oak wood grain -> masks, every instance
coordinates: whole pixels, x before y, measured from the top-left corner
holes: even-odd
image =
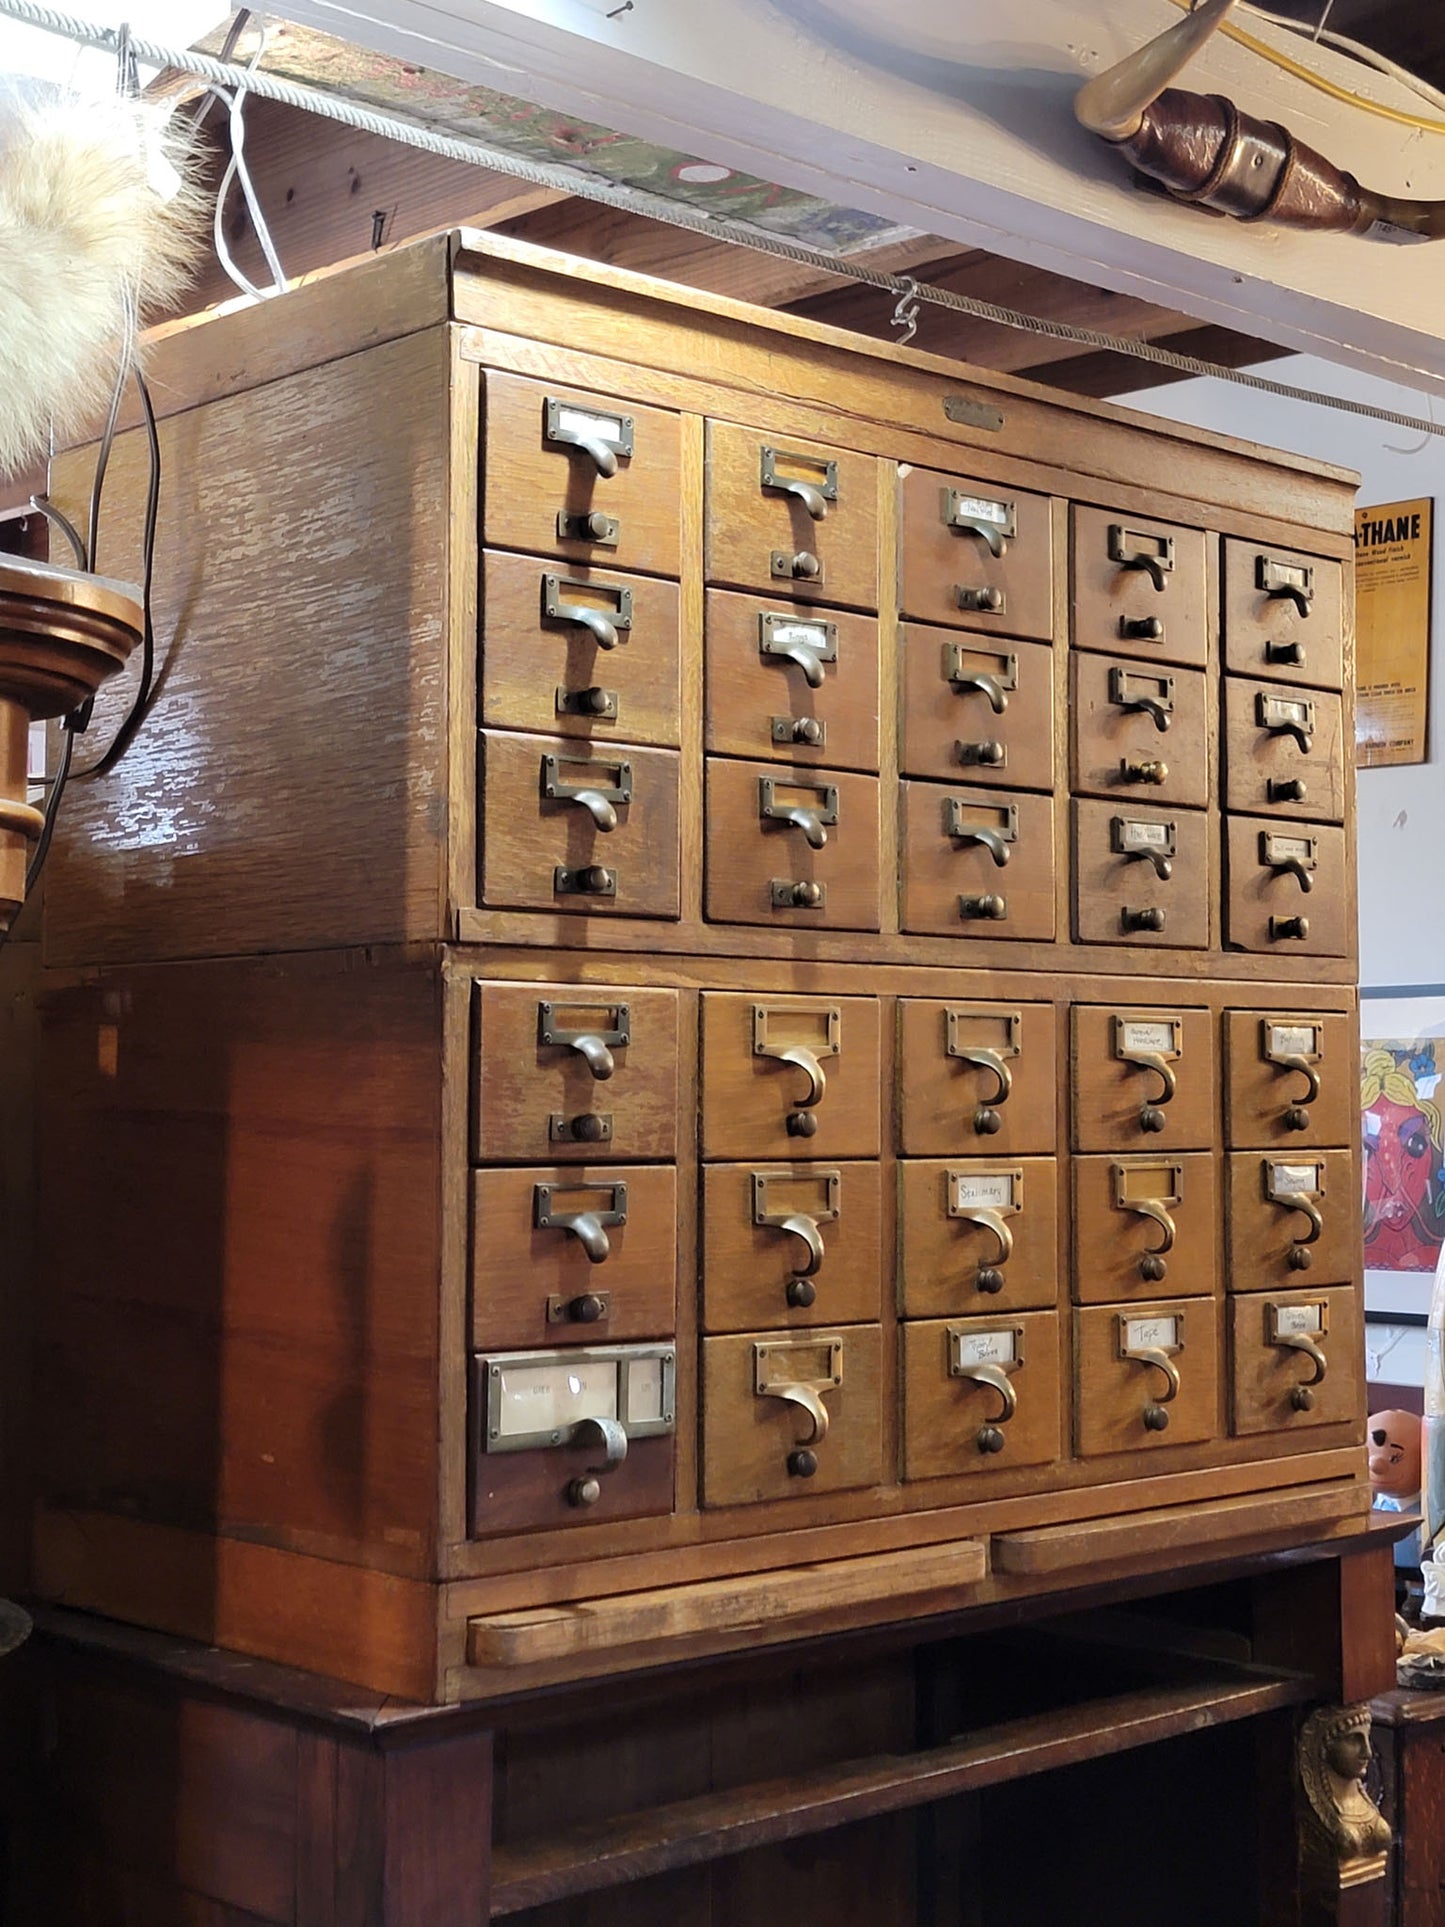
[[[705,743],[707,750],[732,756],[877,772],[879,763],[879,674],[877,622],[867,616],[800,603],[784,595],[751,597],[710,589],[706,597],[705,667],[706,677]],[[808,661],[762,651],[771,637],[761,633],[763,618],[771,615],[779,625],[800,625],[803,646],[814,636],[835,660],[814,656],[819,683],[808,681]],[[805,725],[811,720],[822,728],[816,745]],[[782,740],[774,731],[779,721],[788,727]],[[818,628],[823,622],[832,625],[832,634]]]
[[[900,471],[901,524],[900,605],[905,615],[929,623],[949,623],[995,635],[1051,640],[1053,633],[1053,560],[1049,502],[1024,490],[995,494],[992,485],[973,477],[908,466]],[[961,590],[997,592],[999,607],[965,607]],[[991,542],[970,521],[989,530],[1002,551],[995,557]]]

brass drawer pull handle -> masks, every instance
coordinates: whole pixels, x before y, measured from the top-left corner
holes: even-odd
[[[1149,715],[1160,733],[1167,732],[1172,725],[1175,683],[1173,675],[1139,674],[1116,665],[1111,667],[1109,675],[1109,700],[1111,705],[1129,712],[1140,712]]]
[[[1002,714],[1007,707],[1009,693],[1017,689],[1018,659],[1016,653],[993,658],[1000,666],[996,672],[965,664],[965,645],[947,644],[944,655],[943,678],[959,696],[977,691],[985,696],[995,714]]]
[[[997,1242],[997,1251],[992,1261],[995,1267],[1006,1265],[1013,1253],[1014,1241],[1012,1229],[1000,1213],[985,1206],[964,1206],[951,1208],[950,1216],[975,1224],[990,1232]]]
[[[1165,639],[1165,626],[1159,617],[1134,618],[1121,616],[1119,622],[1119,632],[1121,639],[1160,642]]]
[[[1321,1083],[1319,1075],[1312,1064],[1303,1057],[1292,1054],[1281,1054],[1272,1060],[1282,1068],[1299,1072],[1306,1078],[1306,1090],[1300,1103],[1305,1106],[1315,1103],[1320,1099]]]
[[[624,1226],[627,1221],[627,1184],[621,1182],[589,1188],[611,1193],[610,1207],[575,1211],[555,1211],[552,1206],[553,1186],[549,1184],[534,1185],[534,1223],[537,1229],[560,1229],[578,1238],[591,1264],[603,1263],[609,1256],[611,1247],[606,1228]],[[578,1186],[581,1191],[590,1187]]]
[[[1260,554],[1256,563],[1256,587],[1269,599],[1291,599],[1302,619],[1309,616],[1314,592],[1312,567],[1304,564],[1284,564]]]
[[[776,879],[770,879],[769,900],[772,907],[817,910],[826,910],[827,894],[826,885],[807,879]]]
[[[1123,569],[1142,570],[1148,574],[1157,592],[1163,593],[1166,588],[1165,575],[1175,569],[1174,538],[1130,531],[1122,524],[1112,524],[1108,531],[1108,558]]]
[[[754,1389],[757,1396],[775,1397],[799,1408],[809,1419],[809,1431],[794,1443],[801,1448],[823,1443],[829,1433],[830,1413],[821,1395],[843,1383],[843,1343],[839,1338],[754,1344]],[[816,1358],[825,1353],[823,1372],[807,1376],[796,1368],[806,1354]],[[789,1464],[789,1471],[809,1477],[816,1469],[816,1460],[806,1453],[809,1463]]]
[[[768,1187],[778,1181],[778,1174],[757,1171],[752,1174],[753,1220],[756,1225],[778,1229],[800,1240],[805,1249],[805,1262],[794,1268],[797,1276],[805,1278],[815,1276],[824,1261],[825,1251],[820,1232],[820,1224],[837,1222],[840,1215],[841,1174],[836,1171],[820,1171],[812,1174],[812,1182],[823,1185],[823,1201],[817,1210],[812,1212],[789,1208],[769,1210]]]
[[[1161,1256],[1173,1250],[1177,1236],[1177,1227],[1171,1214],[1162,1202],[1150,1199],[1127,1200],[1122,1207],[1133,1211],[1158,1225],[1163,1233],[1162,1241],[1149,1248],[1148,1256]]]
[[[972,820],[964,811],[977,806],[962,798],[948,797],[945,809],[945,834],[956,841],[977,843],[987,850],[996,866],[1003,867],[1010,861],[1013,845],[1018,841],[1018,813],[1016,804],[1004,806],[994,813],[1003,819],[993,824]]]
[[[628,1436],[624,1427],[615,1419],[607,1417],[590,1417],[579,1421],[572,1429],[569,1444],[586,1445],[596,1441],[604,1448],[604,1462],[569,1482],[566,1492],[567,1502],[578,1507],[586,1507],[597,1503],[601,1495],[600,1479],[616,1470],[627,1458]]]
[[[1283,917],[1271,916],[1269,920],[1269,937],[1271,941],[1286,940],[1307,940],[1309,935],[1309,920],[1303,916]]]
[[[1266,798],[1269,803],[1286,802],[1304,802],[1307,798],[1306,784],[1298,779],[1280,779],[1268,778],[1266,785]],[[1293,868],[1294,872],[1303,877],[1302,865],[1288,865],[1284,868]],[[1310,887],[1306,881],[1304,888]]]
[[[1324,1231],[1324,1222],[1321,1212],[1309,1196],[1301,1192],[1270,1192],[1271,1201],[1287,1209],[1301,1213],[1307,1219],[1309,1228],[1305,1234],[1296,1238],[1295,1242],[1300,1245],[1309,1245],[1319,1241]]]
[[[624,1003],[611,1007],[611,1027],[591,1030],[561,1028],[553,1021],[558,1006],[548,1000],[538,1004],[538,1041],[540,1045],[570,1048],[582,1056],[597,1081],[605,1081],[611,1078],[616,1068],[612,1050],[628,1046],[630,1040],[630,1007]]]
[[[1009,1422],[1016,1414],[1018,1402],[1017,1393],[1008,1374],[997,1366],[985,1362],[958,1366],[955,1375],[987,1386],[998,1392],[1002,1402],[1000,1411],[987,1423],[994,1426],[1001,1426]],[[985,1446],[981,1449],[998,1449]]]
[[[775,716],[770,720],[770,732],[771,740],[778,743],[796,743],[811,747],[822,747],[826,741],[826,724],[817,718],[810,716],[795,717]]]
[[[808,1081],[808,1089],[798,1103],[798,1108],[811,1109],[821,1104],[826,1094],[827,1083],[826,1074],[818,1058],[803,1045],[796,1045],[766,1053],[783,1063],[801,1069]]]
[[[987,1105],[1000,1105],[1008,1101],[1013,1088],[1011,1066],[999,1052],[985,1046],[961,1046],[950,1040],[946,1054],[990,1072],[997,1081],[994,1093],[981,1097],[979,1101]]]
[[[606,766],[616,777],[610,785],[597,782],[572,783],[562,779],[561,770],[567,759],[554,755],[544,755],[541,764],[541,790],[545,800],[579,803],[587,811],[600,832],[610,833],[618,827],[617,804],[628,805],[632,799],[631,763],[626,761]],[[574,769],[586,765],[570,764]]]
[[[759,651],[764,659],[791,661],[801,668],[808,686],[815,689],[823,686],[826,664],[838,662],[837,622],[822,619],[800,618],[776,612],[766,612],[759,615]]]
[[[632,592],[630,588],[619,588],[614,591],[617,599],[615,608],[609,612],[577,600],[563,599],[563,589],[591,590],[592,584],[546,572],[542,578],[542,610],[544,618],[586,628],[602,648],[611,650],[626,640],[625,633],[632,627]]]
[[[1258,728],[1270,735],[1292,735],[1302,754],[1310,754],[1316,726],[1314,700],[1307,698],[1282,697],[1261,691],[1256,694],[1256,723]]]
[[[1313,872],[1317,867],[1316,838],[1304,836],[1285,836],[1262,830],[1260,834],[1260,864],[1275,873],[1294,875],[1303,893],[1309,893],[1313,887]]]
[[[592,460],[600,477],[610,479],[617,474],[619,456],[631,459],[634,442],[634,421],[631,417],[590,410],[579,405],[548,396],[544,411],[544,440],[569,448],[577,448]]]
[[[956,533],[973,535],[982,541],[996,560],[1002,558],[1007,542],[1017,536],[1016,510],[1014,502],[978,498],[945,486],[941,491],[941,516],[946,527]]]
[[[1266,641],[1264,654],[1266,663],[1270,665],[1303,667],[1306,659],[1303,645],[1295,641],[1288,642]]]
[[[1178,1397],[1182,1384],[1180,1372],[1170,1356],[1163,1351],[1150,1348],[1141,1348],[1128,1354],[1135,1361],[1158,1370],[1165,1376],[1166,1388],[1157,1401],[1160,1404],[1167,1404]]]
[[[825,519],[829,502],[836,502],[838,493],[836,461],[779,450],[764,445],[760,450],[760,488],[790,494],[800,501],[814,522]],[[777,464],[781,460],[818,471],[816,481],[779,474]]]
[[[562,895],[575,894],[615,898],[617,891],[617,872],[604,866],[589,865],[575,870],[565,866],[555,866],[553,892]]]
[[[820,800],[815,807],[779,802],[776,797],[776,779],[759,778],[759,815],[762,820],[778,821],[801,830],[809,847],[820,850],[827,845],[827,826],[836,825],[839,819],[837,787],[833,785],[821,785],[816,789]]]
[[[1176,831],[1174,822],[1147,821],[1116,816],[1111,821],[1111,852],[1126,859],[1149,863],[1160,880],[1169,881],[1173,872],[1173,858],[1176,853]]]
[[[1279,1346],[1298,1350],[1310,1359],[1314,1367],[1313,1374],[1309,1379],[1301,1381],[1301,1390],[1323,1383],[1328,1369],[1327,1355],[1310,1335],[1302,1334],[1279,1334],[1274,1341]]]

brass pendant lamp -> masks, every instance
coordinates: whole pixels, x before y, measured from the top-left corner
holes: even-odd
[[[145,632],[140,591],[128,585],[78,571],[0,555],[0,931],[7,929],[24,901],[26,874],[31,852],[44,827],[44,816],[27,801],[28,738],[30,723],[69,714],[95,695],[104,682],[122,670]]]

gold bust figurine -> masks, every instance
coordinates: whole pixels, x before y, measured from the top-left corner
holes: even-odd
[[[1308,1831],[1318,1859],[1336,1868],[1340,1887],[1354,1886],[1382,1876],[1393,1833],[1362,1786],[1371,1758],[1368,1706],[1348,1708],[1322,1708],[1311,1714],[1304,1723],[1299,1740],[1300,1779],[1312,1823]]]

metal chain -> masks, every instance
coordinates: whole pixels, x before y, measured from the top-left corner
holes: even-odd
[[[554,191],[646,217],[712,240],[741,246],[895,296],[907,320],[906,302],[920,301],[993,324],[1098,351],[1123,355],[1182,375],[1223,380],[1237,386],[1438,436],[1445,435],[1445,423],[1281,382],[1142,341],[1040,317],[831,255],[640,189],[613,183],[570,167],[536,161],[374,111],[349,99],[290,82],[260,69],[239,66],[188,50],[169,48],[130,33],[128,46],[136,59],[233,88],[446,158],[474,165]],[[82,44],[116,51],[124,30],[104,26],[25,0],[0,0],[0,14]]]

